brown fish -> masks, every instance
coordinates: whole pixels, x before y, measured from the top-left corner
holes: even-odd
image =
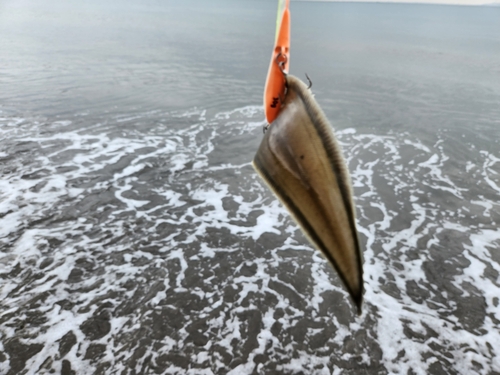
[[[339,144],[325,115],[304,83],[295,77],[287,74],[287,90],[282,109],[267,131],[253,161],[253,166],[275,194],[285,206],[311,242],[318,248],[337,271],[358,308],[358,313],[361,313],[363,290],[363,280],[362,257],[355,222],[355,210],[349,172]]]

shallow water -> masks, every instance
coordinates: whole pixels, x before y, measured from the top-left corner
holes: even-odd
[[[500,129],[500,9],[409,5],[292,3],[292,73],[301,77],[306,70],[313,80],[313,91],[334,126],[351,170],[358,212],[358,225],[365,258],[365,304],[360,318],[335,272],[310,245],[249,165],[262,138],[263,117],[260,101],[274,30],[275,5],[268,2],[177,2],[56,4],[43,5],[30,1],[0,4],[0,277],[0,374],[71,374],[186,374],[372,374],[494,374],[499,372],[500,306]]]

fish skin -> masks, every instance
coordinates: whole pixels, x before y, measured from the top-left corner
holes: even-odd
[[[264,137],[252,163],[256,170],[288,210],[313,245],[320,250],[337,271],[356,306],[360,315],[363,301],[363,261],[355,221],[355,209],[349,172],[339,144],[335,137],[331,126],[306,85],[296,77],[287,75],[288,90],[278,117],[271,124]]]

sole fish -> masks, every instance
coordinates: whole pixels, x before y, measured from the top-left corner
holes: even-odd
[[[338,272],[360,313],[363,299],[363,280],[362,257],[355,222],[355,209],[349,173],[340,146],[335,137],[331,126],[306,85],[296,77],[287,74],[287,90],[280,113],[270,125],[254,158],[252,165],[288,210],[308,238],[322,253]]]

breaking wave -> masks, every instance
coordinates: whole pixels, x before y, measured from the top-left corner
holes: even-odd
[[[365,302],[363,316],[359,317],[334,271],[308,243],[284,209],[254,173],[250,163],[262,137],[263,115],[259,105],[213,114],[198,107],[186,112],[151,112],[113,116],[98,122],[84,113],[61,121],[1,113],[0,192],[0,373],[30,373],[125,374],[148,373],[175,374],[269,374],[274,373],[357,374],[361,371],[408,374],[468,373],[489,374],[500,369],[499,344],[500,248],[500,153],[474,146],[474,140],[459,141],[438,130],[433,138],[422,140],[409,133],[371,134],[350,128],[336,131],[351,170],[358,213],[358,226],[365,255]],[[456,149],[467,147],[467,163],[455,158]]]

